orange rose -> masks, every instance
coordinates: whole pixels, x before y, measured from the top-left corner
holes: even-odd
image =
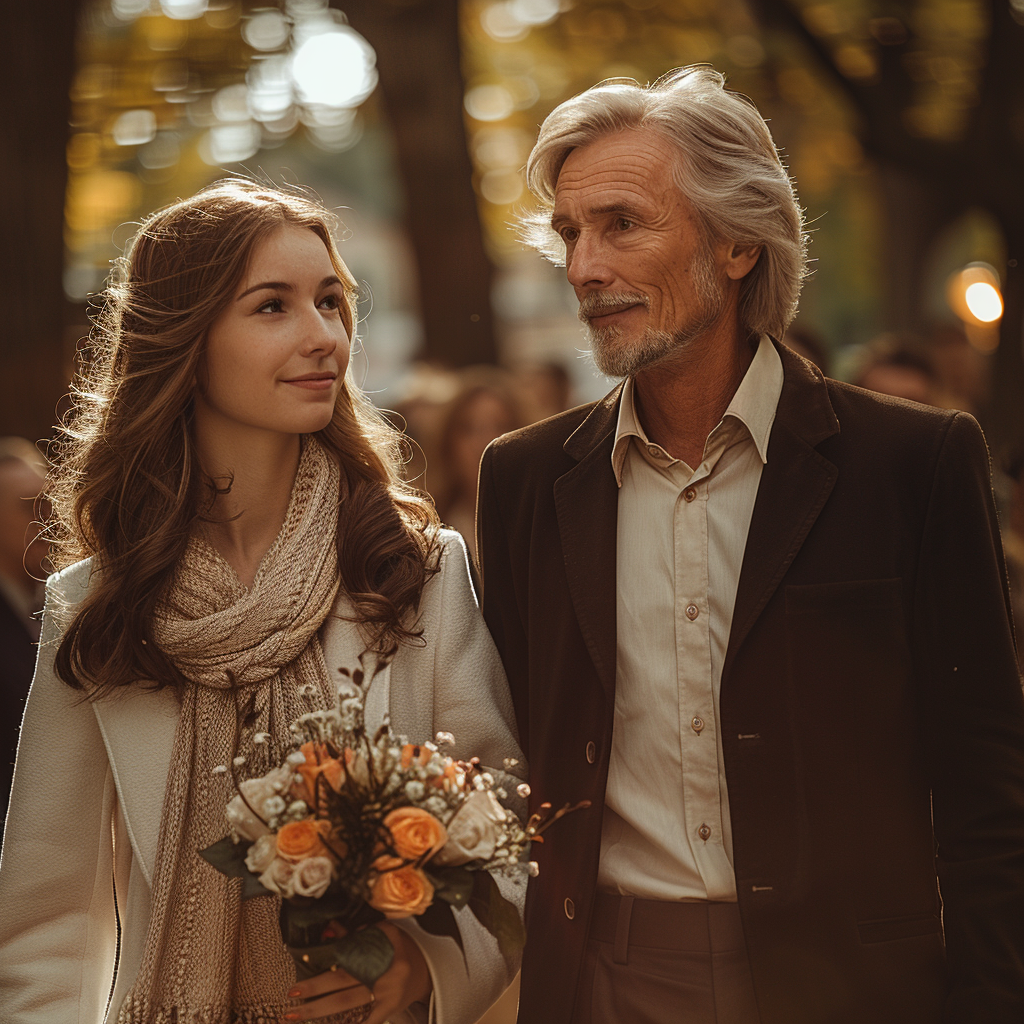
[[[401,768],[408,769],[411,765],[415,764],[421,767],[426,765],[430,760],[433,752],[428,747],[419,745],[409,744],[404,744],[401,750]]]
[[[282,827],[277,834],[277,852],[282,858],[294,862],[312,856],[323,856],[328,853],[321,839],[331,830],[328,822],[308,819],[296,822],[289,822]]]
[[[403,918],[421,914],[432,904],[434,893],[433,887],[421,870],[408,866],[403,866],[400,859],[382,855],[373,864],[378,874],[371,881],[369,903],[389,919]]]
[[[390,831],[393,838],[396,852],[401,858],[414,860],[424,856],[430,856],[445,845],[447,841],[447,832],[442,823],[430,813],[418,807],[402,807],[391,812],[384,818],[384,824]]]
[[[442,788],[449,792],[464,789],[466,778],[465,771],[458,763],[448,759],[442,774],[430,780],[430,784],[438,788]]]
[[[306,759],[305,763],[299,766],[296,770],[302,777],[304,791],[298,794],[312,807],[316,804],[317,778],[322,775],[335,792],[339,791],[345,776],[344,768],[338,759],[329,757],[323,745],[310,741],[303,744],[300,749]]]

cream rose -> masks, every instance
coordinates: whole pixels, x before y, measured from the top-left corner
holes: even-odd
[[[333,878],[333,867],[329,858],[320,856],[307,857],[295,865],[291,878],[291,886],[295,895],[316,898],[320,897],[325,893]]]
[[[259,876],[269,868],[276,855],[277,850],[276,837],[270,834],[259,836],[255,841],[246,854],[245,863],[247,869],[253,874]]]
[[[447,826],[448,842],[431,860],[438,865],[459,865],[475,859],[487,860],[493,855],[497,841],[501,833],[501,825],[507,818],[506,812],[491,790],[478,790],[469,795]]]
[[[284,859],[275,856],[266,870],[260,875],[258,880],[265,888],[285,898],[291,897],[294,893],[293,881],[294,871],[294,865]]]
[[[227,806],[226,812],[229,824],[233,832],[242,839],[254,841],[270,831],[265,821],[252,813],[250,806],[260,815],[264,814],[264,803],[269,799],[287,791],[292,781],[293,771],[289,766],[283,766],[273,770],[263,777],[246,780],[239,784],[240,795],[236,795]]]

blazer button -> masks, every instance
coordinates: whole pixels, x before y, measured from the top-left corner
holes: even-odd
[[[586,758],[589,764],[593,764],[596,759],[596,747],[593,741],[589,741],[586,746]]]
[[[570,898],[566,898],[564,902],[564,908],[566,916],[569,920],[574,919],[575,913],[574,903]]]

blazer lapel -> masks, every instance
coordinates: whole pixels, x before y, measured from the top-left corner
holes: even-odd
[[[824,381],[817,369],[777,344],[784,367],[784,383],[749,528],[736,599],[726,660],[728,665],[782,579],[822,509],[838,477],[838,468],[815,450],[816,444],[839,431],[839,424],[830,403]]]
[[[614,692],[616,653],[616,574],[617,488],[611,462],[618,405],[622,388],[621,384],[600,402],[564,445],[565,451],[579,463],[555,482],[554,497],[568,584],[578,624],[600,680],[609,693]]]
[[[125,694],[92,703],[112,770],[130,843],[147,883],[152,886],[167,778],[180,711],[176,696],[170,687],[156,692],[127,686]]]

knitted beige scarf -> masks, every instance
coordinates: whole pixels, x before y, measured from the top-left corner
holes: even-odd
[[[244,588],[223,558],[198,536],[192,539],[154,624],[154,640],[190,682],[184,693],[165,793],[152,894],[152,915],[139,973],[116,1018],[122,1024],[277,1024],[291,1002],[284,996],[295,980],[294,965],[279,936],[279,897],[263,896],[241,902],[241,881],[223,876],[199,856],[197,852],[227,835],[225,808],[233,793],[232,770],[242,779],[265,773],[289,749],[288,723],[307,711],[331,705],[334,698],[318,633],[334,602],[339,583],[336,548],[340,472],[336,463],[313,438],[305,438],[293,493],[281,532],[263,559],[250,589]],[[269,734],[269,742],[253,743],[257,733]],[[235,751],[246,763],[233,769]]]

